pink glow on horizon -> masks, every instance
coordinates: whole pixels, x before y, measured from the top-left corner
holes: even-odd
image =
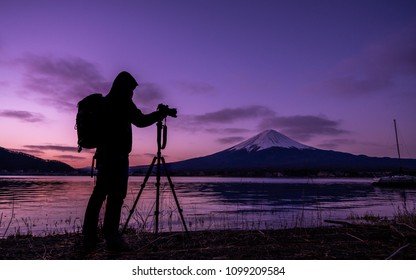
[[[169,143],[164,153],[168,162],[207,155],[230,147],[266,129],[274,129],[301,143],[318,148],[375,156],[396,156],[392,122],[397,118],[404,157],[416,158],[416,132],[414,128],[416,97],[416,31],[416,3],[411,0],[326,2],[318,1],[218,1],[136,1],[125,3],[118,1],[73,1],[69,4],[50,1],[5,2],[0,5],[0,147],[24,151],[43,158],[61,160],[75,167],[90,166],[91,154],[87,152],[77,153],[74,126],[77,100],[93,92],[106,92],[117,73],[124,70],[131,72],[139,82],[134,99],[138,107],[149,114],[160,102],[178,108],[178,119],[168,119]],[[155,149],[155,127],[134,130],[134,147],[131,157],[131,165],[148,164]]]

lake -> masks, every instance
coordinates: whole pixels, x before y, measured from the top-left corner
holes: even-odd
[[[412,211],[415,207],[416,190],[383,189],[371,186],[372,179],[326,179],[248,178],[188,177],[172,177],[180,204],[183,209],[184,218],[190,231],[213,229],[252,229],[283,228],[325,225],[324,219],[343,220],[358,216],[371,215],[385,217],[390,217],[405,208]],[[44,176],[0,176],[0,238],[13,234],[24,234],[29,233],[40,236],[49,234],[81,231],[85,209],[94,184],[94,179],[82,176],[66,176],[60,177]],[[150,179],[128,224],[133,227],[149,231],[154,231],[155,190],[154,177]],[[159,231],[174,231],[183,230],[181,222],[172,193],[166,178],[162,176],[160,200]],[[125,200],[121,224],[125,222],[143,181],[143,177],[130,177],[128,194]]]

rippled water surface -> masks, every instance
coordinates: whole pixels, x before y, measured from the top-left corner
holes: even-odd
[[[346,219],[351,216],[368,214],[390,217],[405,207],[410,210],[414,209],[416,190],[381,189],[371,186],[372,179],[289,179],[243,178],[191,177],[172,177],[180,205],[183,209],[184,218],[189,230],[240,228],[241,229],[280,228],[299,226],[314,226],[323,224],[325,219]],[[31,233],[37,235],[80,231],[86,206],[95,181],[89,177],[4,177],[0,178],[0,238],[11,234],[22,233]],[[128,225],[153,231],[156,195],[154,181],[152,177],[146,186]],[[183,230],[173,196],[166,178],[162,178],[160,200],[159,231]],[[130,177],[129,190],[125,202],[121,223],[124,224],[143,181],[143,177]]]

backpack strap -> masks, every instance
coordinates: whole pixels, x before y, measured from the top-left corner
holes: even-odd
[[[96,164],[96,160],[97,156],[96,158],[96,152],[92,158],[91,173],[91,178],[93,178],[94,174],[94,168]]]

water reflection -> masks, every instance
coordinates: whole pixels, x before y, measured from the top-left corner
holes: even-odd
[[[391,216],[401,207],[405,206],[413,209],[416,196],[416,190],[400,190],[373,188],[369,179],[323,179],[317,180],[297,179],[231,178],[178,177],[173,179],[177,195],[184,212],[185,220],[190,230],[198,230],[220,228],[240,228],[244,229],[259,228],[280,228],[285,227],[319,225],[325,219],[344,219],[351,215],[361,215],[370,214],[382,216]],[[90,177],[0,177],[0,238],[6,234],[27,233],[38,235],[68,232],[76,232],[81,229],[84,211],[94,183]],[[151,231],[154,225],[155,191],[154,178],[150,178],[129,225]],[[160,231],[182,230],[180,220],[168,182],[162,181],[160,225]],[[140,188],[143,178],[139,177],[131,177],[128,193],[123,210],[124,221],[127,216]]]

